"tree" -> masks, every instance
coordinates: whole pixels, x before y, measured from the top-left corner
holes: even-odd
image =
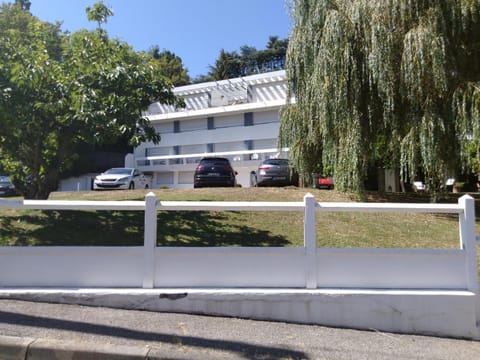
[[[268,42],[266,46],[266,50],[268,50],[272,52],[274,56],[284,55],[286,52],[288,48],[288,39],[281,39],[280,40],[278,36],[270,36]]]
[[[194,84],[202,83],[207,82],[214,81],[212,77],[208,74],[206,75],[199,75],[192,79],[191,82]]]
[[[15,0],[15,5],[20,6],[23,11],[30,11],[31,1],[27,0]]]
[[[100,0],[93,5],[93,7],[89,7],[89,6],[86,8],[87,18],[89,21],[93,21],[97,22],[98,28],[101,28],[101,25],[108,22],[108,18],[114,15],[113,10],[109,8],[104,4],[102,0]]]
[[[145,55],[135,53],[128,44],[109,38],[104,30],[88,31],[84,30],[70,34],[60,32],[58,24],[54,25],[42,22],[17,6],[2,4],[0,16],[0,95],[0,164],[12,175],[14,184],[26,198],[44,199],[57,188],[60,174],[70,168],[77,155],[74,150],[82,143],[97,144],[116,141],[119,137],[127,136],[134,147],[143,141],[157,142],[161,139],[147,118],[142,117],[142,111],[155,101],[171,104],[179,103],[168,86],[156,73]],[[12,19],[17,19],[19,25],[12,23]]]
[[[240,73],[240,59],[239,55],[235,52],[228,52],[223,49],[221,49],[219,57],[216,61],[214,66],[210,66],[210,70],[209,74],[213,80],[223,80],[238,77]]]
[[[285,56],[288,45],[288,39],[281,40],[276,36],[270,36],[265,50],[258,50],[254,47],[246,45],[240,46],[240,55],[237,51],[229,52],[222,49],[214,66],[210,66],[210,71],[208,75],[204,76],[200,76],[193,80],[196,83],[206,81],[210,81],[221,80],[266,72],[283,69],[285,64]]]
[[[153,46],[148,52],[148,56],[149,54],[158,67],[159,73],[170,81],[171,81],[174,86],[179,86],[186,85],[190,83],[190,78],[187,69],[185,69],[181,58],[177,56],[173,53],[167,50],[160,51],[159,46]]]
[[[260,57],[257,57],[257,63],[261,64],[265,68],[269,71],[283,69],[285,65],[285,60],[286,54],[288,47],[288,39],[279,40],[278,36],[270,36],[265,50],[259,53]]]
[[[333,169],[337,189],[362,191],[368,166],[374,165],[399,169],[402,179],[413,178],[418,170],[422,169],[430,189],[438,189],[448,171],[456,166],[460,156],[468,166],[467,134],[477,141],[480,137],[480,43],[477,38],[480,31],[480,4],[479,0],[409,1],[295,0],[292,13],[294,26],[289,43],[286,68],[290,95],[295,95],[296,103],[288,105],[282,113],[280,140],[281,146],[290,146],[291,156],[307,180],[311,180],[311,173]]]

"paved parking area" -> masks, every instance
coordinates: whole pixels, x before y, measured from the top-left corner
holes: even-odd
[[[246,359],[455,359],[478,359],[480,352],[480,341],[385,333],[373,330],[369,331],[329,328],[320,326],[230,318],[117,309],[13,300],[0,300],[0,358],[20,358],[22,349],[26,359],[49,358],[49,354],[55,354],[56,359],[71,359],[75,353],[78,358],[101,359]]]

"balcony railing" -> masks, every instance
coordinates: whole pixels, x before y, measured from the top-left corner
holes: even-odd
[[[152,166],[161,166],[182,165],[197,164],[203,157],[210,156],[218,156],[227,158],[234,163],[240,161],[251,161],[249,160],[260,161],[274,157],[286,157],[290,148],[275,149],[277,148],[271,148],[269,149],[248,150],[230,151],[221,152],[201,153],[192,154],[172,155],[137,157],[135,159],[138,168],[142,168]]]

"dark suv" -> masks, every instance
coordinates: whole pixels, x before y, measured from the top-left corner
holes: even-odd
[[[194,177],[194,188],[207,187],[236,187],[236,177],[237,172],[234,171],[228,159],[220,157],[206,157],[201,159],[195,170]]]

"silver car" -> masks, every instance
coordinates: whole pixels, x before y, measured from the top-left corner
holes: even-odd
[[[95,177],[93,185],[93,190],[110,189],[149,189],[149,181],[145,175],[137,169],[133,168],[112,168]]]
[[[272,158],[263,161],[258,167],[257,171],[252,171],[250,175],[250,185],[254,187],[259,186],[279,186],[298,185],[298,177],[295,172],[292,171],[288,159],[276,158]]]

